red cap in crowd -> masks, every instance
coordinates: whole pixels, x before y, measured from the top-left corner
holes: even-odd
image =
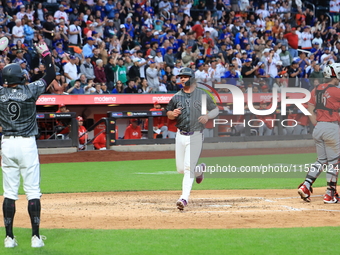
[[[83,121],[83,118],[80,116],[78,116],[77,119],[79,121]]]

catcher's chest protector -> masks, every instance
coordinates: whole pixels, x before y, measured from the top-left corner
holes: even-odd
[[[320,109],[329,111],[329,113],[331,116],[334,110],[326,107],[326,97],[325,99],[324,94],[329,87],[337,87],[334,85],[328,85],[327,87],[321,90],[316,89],[315,95],[316,99],[316,105],[315,110],[316,110]]]

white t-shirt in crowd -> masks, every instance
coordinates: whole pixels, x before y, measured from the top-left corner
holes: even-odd
[[[143,58],[136,58],[139,59],[139,64],[142,64],[144,65],[141,65],[139,71],[140,69],[140,78],[145,78],[145,66],[147,65],[143,64],[144,63],[147,61]]]
[[[12,34],[17,36],[21,36],[20,37],[24,36],[24,27],[22,26],[14,26],[12,30]],[[23,43],[24,42],[24,38],[14,38],[13,40],[13,44],[16,44],[19,40]]]
[[[156,63],[160,63],[165,62],[163,60],[163,56],[158,57],[160,56],[155,56],[155,58],[154,58]]]
[[[67,73],[72,79],[73,80],[75,80],[79,78],[79,75],[77,73],[77,67],[76,65],[69,62],[70,63],[67,63],[64,67],[64,73]],[[71,80],[70,79],[66,78],[66,82],[69,83]]]
[[[72,44],[76,44],[80,43],[82,44],[82,34],[80,26],[77,26],[73,24],[69,26],[69,32],[81,31],[80,32],[79,36],[81,41],[81,42],[78,42],[78,34],[69,35],[69,43]]]
[[[206,74],[205,76],[204,71],[197,70],[195,73],[195,77],[197,85],[198,84],[203,83],[203,81],[206,77]]]
[[[263,19],[264,19],[269,16],[270,16],[270,15],[269,11],[260,9],[256,11],[257,16],[258,15],[262,14]]]
[[[54,15],[54,19],[57,24],[59,24],[59,19],[63,18],[64,19],[66,24],[68,24],[69,23],[68,18],[68,16],[66,12],[65,11],[61,11],[59,10],[57,11],[56,11]]]
[[[160,83],[159,86],[159,92],[165,92],[166,94],[167,90],[166,85],[164,83]]]
[[[192,3],[188,3],[185,7],[184,14],[186,14],[190,17],[191,16],[190,12],[191,6],[192,8]]]

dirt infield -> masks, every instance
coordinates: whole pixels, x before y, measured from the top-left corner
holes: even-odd
[[[184,212],[179,212],[175,206],[176,199],[180,196],[180,191],[140,192],[110,192],[62,194],[48,194],[42,196],[42,228],[79,228],[102,229],[127,229],[132,228],[155,229],[217,228],[264,228],[322,226],[340,226],[340,219],[333,217],[340,213],[340,204],[324,205],[322,199],[324,188],[316,188],[311,203],[306,203],[299,199],[296,190],[237,190],[193,191],[189,205]],[[67,154],[51,155],[40,155],[41,163],[132,160],[168,158],[174,158],[174,152],[134,152],[132,157],[131,152],[99,151],[90,151]],[[263,149],[208,151],[204,151],[202,156],[230,156],[299,153],[315,153],[315,148],[281,148],[279,149]],[[27,202],[24,196],[20,196],[20,200],[17,203],[17,211],[15,221],[15,226],[29,228],[30,224],[27,212]]]
[[[217,228],[271,228],[321,226],[340,226],[340,221],[337,216],[340,211],[340,204],[324,205],[322,199],[324,188],[316,188],[311,203],[307,203],[298,198],[296,190],[257,190],[193,191],[189,205],[182,213],[175,208],[175,202],[179,195],[179,191],[161,192],[120,192],[92,193],[58,194],[44,195],[42,199],[42,222],[41,227],[48,228],[130,229],[128,228],[157,229]],[[15,226],[29,228],[30,224],[27,212],[27,201],[22,195],[17,203],[17,211],[15,221]]]

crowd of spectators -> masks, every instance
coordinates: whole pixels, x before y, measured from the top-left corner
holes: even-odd
[[[0,57],[0,70],[10,62],[19,63],[28,81],[33,81],[42,77],[45,70],[32,44],[44,39],[51,49],[57,73],[57,77],[46,93],[57,94],[99,94],[122,93],[172,93],[181,89],[177,75],[182,67],[189,67],[193,69],[199,86],[227,83],[237,85],[245,92],[251,86],[254,92],[270,92],[274,86],[279,90],[283,87],[301,87],[309,89],[321,82],[323,77],[322,68],[331,62],[340,62],[339,15],[339,2],[330,1],[330,16],[323,14],[318,16],[310,9],[303,7],[301,1],[251,1],[219,0],[215,1],[199,0],[163,0],[159,1],[137,0],[63,0],[57,3],[53,0],[48,0],[50,4],[54,2],[58,10],[51,12],[44,8],[42,3],[20,0],[8,0],[0,4],[0,36],[7,36],[11,43],[8,50],[4,51]],[[4,84],[0,72],[0,85]]]

